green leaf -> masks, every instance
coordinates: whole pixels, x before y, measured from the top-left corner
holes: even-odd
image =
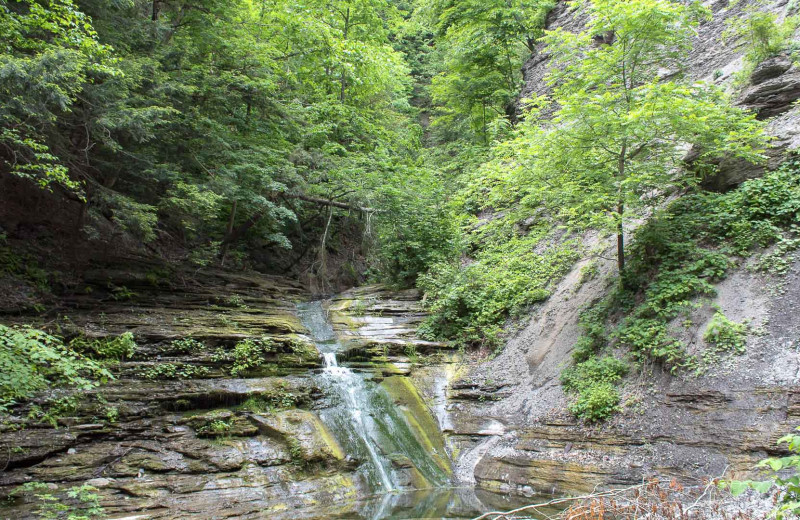
[[[733,496],[738,496],[745,492],[749,487],[748,481],[731,481],[730,484],[730,491]]]
[[[760,493],[767,493],[775,483],[772,481],[748,481],[750,487]]]

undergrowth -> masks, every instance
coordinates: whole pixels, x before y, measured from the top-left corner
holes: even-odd
[[[203,342],[190,337],[186,337],[171,341],[164,349],[169,352],[177,354],[188,354],[197,352],[202,350],[205,346]]]
[[[143,379],[153,381],[203,378],[209,376],[209,371],[207,367],[194,365],[183,363],[158,363],[139,370],[137,375]]]
[[[214,419],[196,428],[197,435],[201,437],[223,437],[229,434],[233,425],[230,420],[218,419]]]
[[[594,357],[573,367],[564,370],[561,374],[561,381],[566,391],[577,396],[569,408],[572,413],[589,421],[597,421],[607,418],[610,414],[619,409],[620,396],[615,384],[627,373],[628,367],[626,363],[612,356],[605,356],[601,358]]]
[[[277,347],[276,343],[268,338],[264,337],[259,339],[249,338],[238,342],[231,351],[223,348],[218,348],[213,357],[215,362],[230,363],[229,371],[232,376],[238,376],[251,370],[263,366],[267,361],[266,356],[277,351]]]
[[[481,242],[475,246],[475,258],[467,265],[454,261],[439,263],[419,279],[419,286],[425,291],[427,308],[430,315],[418,331],[427,339],[448,340],[460,346],[483,346],[496,349],[501,345],[502,326],[507,319],[521,314],[528,305],[548,299],[553,284],[566,274],[580,255],[577,242],[573,240],[549,243],[548,229],[544,226],[523,236],[515,229],[493,229],[491,224],[473,240]],[[493,227],[508,226],[508,220],[502,219]]]
[[[65,343],[61,338],[30,327],[11,327],[0,324],[0,413],[7,412],[9,408],[21,400],[30,398],[38,392],[58,387],[71,387],[84,390],[93,388],[111,379],[112,375],[102,364],[87,357]]]
[[[106,338],[90,339],[80,335],[69,342],[69,347],[94,359],[117,360],[123,360],[132,358],[137,349],[137,345],[135,341],[134,336],[131,332],[125,332],[119,336]]]
[[[577,366],[565,370],[566,382],[571,380],[571,374],[590,370],[614,348],[623,348],[633,361],[655,360],[672,371],[702,368],[703,362],[715,361],[720,353],[743,354],[745,346],[746,325],[733,322],[720,313],[715,314],[704,336],[709,348],[699,358],[686,352],[686,347],[674,332],[672,321],[703,305],[702,300],[715,296],[715,285],[759,248],[774,247],[757,258],[752,268],[776,274],[786,272],[797,247],[800,230],[800,161],[795,157],[764,177],[747,181],[736,190],[726,193],[695,192],[683,197],[656,214],[636,232],[629,254],[630,261],[615,290],[604,299],[583,312],[580,321],[583,332],[572,355]],[[565,383],[565,389],[577,397],[570,409],[576,416],[590,421],[610,415],[618,408],[618,396],[609,389],[617,382],[599,379],[585,388]]]
[[[746,337],[748,332],[748,328],[747,324],[734,322],[726,317],[724,313],[718,310],[712,318],[703,336],[703,340],[709,345],[703,355],[716,356],[721,353],[743,354],[746,349]]]
[[[747,83],[756,67],[760,63],[783,52],[789,52],[795,61],[797,57],[797,52],[800,48],[798,43],[793,37],[794,32],[800,24],[800,17],[797,13],[796,7],[788,9],[791,13],[784,17],[770,10],[766,2],[762,1],[748,2],[740,17],[730,17],[726,22],[726,29],[722,36],[729,40],[736,38],[744,42],[745,48],[743,69],[735,75],[735,81],[739,86]],[[732,5],[739,2],[731,2]]]
[[[87,520],[106,517],[105,511],[100,502],[100,496],[97,488],[86,484],[72,486],[68,488],[61,488],[38,481],[36,482],[28,482],[19,486],[12,491],[9,498],[13,500],[22,499],[33,503],[33,513],[36,517],[44,519]]]

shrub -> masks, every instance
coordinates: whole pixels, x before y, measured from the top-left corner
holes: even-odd
[[[741,17],[729,18],[724,36],[729,37],[735,36],[744,40],[746,44],[746,51],[745,58],[750,67],[791,47],[793,33],[800,23],[800,18],[796,15],[779,20],[778,14],[765,10],[764,2],[755,2],[748,5]]]
[[[219,437],[226,436],[230,431],[232,426],[230,422],[220,419],[216,419],[197,427],[196,431],[198,436],[211,437]]]
[[[304,451],[302,445],[298,439],[290,436],[287,440],[287,444],[289,448],[289,452],[292,459],[292,463],[298,465],[304,464]]]
[[[199,351],[205,347],[204,343],[189,337],[174,340],[170,342],[168,349],[172,352],[179,354],[186,354]]]
[[[28,482],[14,489],[10,495],[11,498],[26,497],[33,500],[35,504],[34,512],[39,518],[48,519],[86,520],[105,517],[104,509],[100,504],[100,497],[97,493],[97,488],[89,485],[72,486],[59,495],[47,484],[40,482]]]
[[[616,332],[616,336],[621,344],[629,348],[639,358],[650,358],[658,360],[676,369],[684,358],[685,354],[682,344],[671,336],[668,331],[666,321],[652,318],[634,318],[625,321]]]
[[[611,356],[606,356],[601,358],[593,357],[570,368],[564,370],[561,374],[561,381],[567,393],[575,395],[574,401],[569,405],[569,410],[576,416],[590,422],[603,420],[619,409],[620,396],[614,385],[627,373],[628,367],[625,362]]]
[[[78,337],[69,342],[70,347],[85,353],[92,358],[119,360],[129,359],[133,357],[138,347],[135,341],[134,336],[131,332],[125,332],[119,336],[112,338],[106,338],[90,340],[84,337]]]
[[[619,405],[620,397],[618,391],[612,383],[597,383],[580,392],[574,402],[569,405],[569,410],[572,414],[589,422],[594,422],[604,420],[619,409]]]
[[[742,354],[745,352],[746,340],[748,329],[747,325],[729,320],[722,312],[716,312],[712,318],[704,334],[703,339],[712,346],[715,352],[727,352],[735,354]]]
[[[77,395],[72,395],[64,397],[48,399],[44,405],[32,405],[28,415],[28,419],[34,420],[50,424],[55,429],[58,425],[58,419],[72,415],[78,410],[81,401]]]
[[[248,307],[244,302],[243,298],[239,295],[235,294],[228,297],[224,302],[226,306],[247,309]]]
[[[139,370],[138,374],[141,378],[152,381],[201,378],[208,376],[209,371],[207,367],[178,363],[159,363],[143,369]]]
[[[720,487],[728,487],[734,496],[738,496],[748,489],[753,489],[761,493],[766,493],[773,489],[778,489],[778,505],[772,514],[777,520],[782,520],[786,518],[796,518],[800,513],[800,474],[798,470],[800,466],[800,435],[794,434],[789,434],[778,440],[778,444],[785,444],[791,453],[789,456],[777,458],[769,458],[762,460],[756,465],[768,474],[767,480],[761,481],[736,481],[722,482]],[[800,430],[799,426],[796,430]]]
[[[234,376],[238,376],[252,369],[263,366],[267,361],[264,355],[277,351],[277,346],[273,341],[265,337],[258,339],[248,338],[237,343],[231,351],[227,351],[222,348],[218,349],[214,355],[214,361],[219,362],[230,363],[230,374]]]
[[[580,322],[583,332],[575,347],[572,360],[580,364],[613,345],[626,347],[639,359],[657,360],[674,372],[686,367],[698,367],[700,363],[686,352],[684,344],[670,332],[670,321],[699,306],[698,297],[715,295],[715,283],[725,278],[730,270],[757,247],[766,247],[778,241],[775,251],[761,257],[755,268],[777,274],[786,272],[800,241],[794,237],[800,230],[800,160],[793,156],[777,169],[760,178],[747,181],[735,190],[724,194],[704,192],[691,193],[672,203],[636,231],[629,255],[630,260],[619,285],[607,297],[582,312]],[[714,316],[705,337],[712,346],[703,356],[705,364],[715,362],[721,352],[742,353],[747,326],[730,321],[721,314]],[[584,413],[582,408],[575,408],[576,412]]]
[[[60,386],[66,386],[81,389],[91,389],[113,377],[110,372],[99,364],[77,352],[63,342],[60,338],[30,327],[10,327],[0,324],[0,412],[5,411],[19,400],[29,398],[39,391]]]
[[[255,413],[262,413],[285,409],[295,408],[302,404],[307,404],[308,396],[295,394],[288,391],[282,383],[276,390],[255,396],[249,398],[240,405],[240,409]]]
[[[503,321],[517,314],[531,304],[542,301],[549,297],[551,285],[565,275],[580,255],[574,241],[570,241],[549,247],[542,251],[537,251],[541,236],[528,236],[500,240],[495,244],[485,246],[476,261],[466,266],[451,262],[434,265],[431,271],[420,277],[419,284],[426,294],[426,304],[430,314],[419,331],[428,338],[451,340],[460,345],[480,345],[492,347],[499,347]]]

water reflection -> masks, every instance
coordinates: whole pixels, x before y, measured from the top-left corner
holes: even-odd
[[[513,497],[471,488],[440,488],[436,489],[407,491],[402,493],[381,495],[344,505],[300,510],[292,513],[292,518],[297,519],[315,520],[319,519],[388,520],[432,519],[453,520],[471,519],[488,511],[505,511],[533,503],[545,502],[552,497]],[[563,510],[557,506],[539,509],[535,512],[521,514],[516,518],[551,518]]]

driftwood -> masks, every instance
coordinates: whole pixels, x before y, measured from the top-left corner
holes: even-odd
[[[315,197],[303,194],[293,193],[281,193],[280,195],[285,198],[300,200],[323,206],[342,209],[370,214],[381,211],[373,208],[353,205],[343,202]],[[221,243],[221,251],[220,256],[224,257],[226,251],[229,245],[236,242],[265,215],[266,210],[262,210],[253,214],[243,223],[233,230],[231,227],[232,222],[229,223],[229,230],[226,236]]]
[[[302,194],[283,193],[282,195],[287,198],[291,198],[326,206],[366,213],[374,213],[379,211],[373,208],[352,205],[342,202],[331,200],[314,197]]]
[[[549,519],[557,520],[688,520],[733,519],[750,520],[754,518],[748,513],[746,505],[736,505],[730,501],[731,495],[724,487],[721,477],[705,479],[696,485],[684,487],[674,478],[669,481],[653,478],[629,487],[597,491],[580,496],[556,498],[549,501],[532,504],[507,511],[491,511],[476,517],[471,520],[494,520],[518,518],[533,518],[532,514]],[[561,513],[549,514],[541,510],[555,507],[566,508]]]

